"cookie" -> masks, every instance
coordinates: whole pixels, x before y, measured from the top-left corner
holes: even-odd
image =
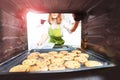
[[[35,59],[39,58],[39,54],[41,53],[38,52],[34,52],[30,53],[27,57],[27,59]]]
[[[39,55],[42,59],[43,58],[49,55],[48,53],[42,53]]]
[[[35,66],[31,66],[30,68],[30,72],[33,71],[40,71],[41,70],[39,66],[33,65]]]
[[[55,55],[59,53],[56,51],[51,51],[49,52],[48,53],[48,54],[53,55]]]
[[[51,64],[62,65],[64,62],[65,61],[61,58],[56,58],[51,60]]]
[[[11,68],[10,68],[9,72],[28,72],[29,70],[29,66],[23,65],[17,65],[15,66]]]
[[[56,58],[61,58],[65,55],[63,54],[61,54],[59,53],[53,56]]]
[[[66,68],[74,69],[75,68],[80,68],[80,63],[77,61],[66,61],[64,64]]]
[[[89,60],[85,57],[83,56],[79,56],[81,57],[74,57],[74,60],[80,62],[82,64],[83,64]]]
[[[50,60],[56,58],[52,55],[46,55],[46,57],[45,55],[43,59]]]
[[[83,53],[78,54],[79,57],[85,56],[83,57],[89,58],[89,54]]]
[[[65,57],[64,55],[62,59],[66,61],[67,60],[73,60],[74,57],[69,55],[65,55]]]
[[[90,60],[86,62],[85,61],[85,66],[88,67],[92,67],[99,66],[103,66],[103,64],[98,61]]]
[[[25,65],[32,66],[30,65],[35,65],[37,60],[35,59],[27,59],[23,61],[22,64]]]
[[[60,51],[59,53],[64,55],[68,54],[68,51],[62,50],[64,51]]]
[[[78,54],[82,52],[79,50],[72,50],[73,53],[77,53]]]
[[[46,66],[50,64],[51,64],[49,60],[48,59],[44,59],[42,60],[38,60],[36,63],[36,65],[41,66],[41,65]]]
[[[73,57],[77,56],[77,53],[70,52],[66,55],[74,56]]]
[[[66,66],[62,65],[50,64],[48,67],[49,70],[64,70],[66,68],[64,67]]]

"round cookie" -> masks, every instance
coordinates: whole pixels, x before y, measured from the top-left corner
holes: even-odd
[[[29,66],[23,65],[17,65],[15,66],[11,68],[10,68],[9,72],[28,72],[29,70]]]
[[[74,56],[73,57],[77,56],[77,53],[70,52],[66,55]]]
[[[35,65],[37,60],[35,59],[27,59],[23,61],[22,64],[25,65],[32,66],[30,65]]]
[[[32,66],[30,67],[30,71],[48,71],[48,67],[44,65],[43,67],[43,65],[39,66],[37,65]]]
[[[43,58],[49,55],[48,53],[43,53],[39,54],[40,57]]]
[[[77,55],[79,56],[83,56],[87,58],[89,58],[89,54],[84,53],[81,53]]]
[[[87,61],[89,60],[85,57],[83,56],[79,56],[81,57],[74,57],[74,60],[80,62],[82,64],[83,64]]]
[[[72,50],[73,53],[77,53],[77,54],[81,53],[81,51],[76,49],[77,50]]]
[[[57,58],[61,58],[65,55],[63,54],[59,53],[53,56]]]
[[[85,66],[88,67],[92,67],[99,66],[103,66],[103,64],[97,61],[92,60],[88,60],[90,61],[85,62]]]
[[[62,50],[64,51],[60,51],[59,54],[64,54],[64,55],[68,54],[68,51]]]
[[[65,55],[65,57],[64,55],[62,59],[66,61],[67,60],[73,60],[74,57],[69,55]]]
[[[40,71],[40,67],[35,65],[30,67],[30,72],[33,71]]]
[[[50,64],[48,67],[49,70],[64,70],[66,68],[64,67],[66,66],[62,65]]]
[[[52,55],[48,55],[44,57],[44,59],[49,60],[56,58]]]
[[[48,54],[53,55],[55,55],[59,53],[56,51],[51,51],[49,52],[48,53]]]
[[[41,66],[41,65],[46,66],[50,64],[51,64],[49,60],[48,59],[44,59],[42,60],[38,60],[36,63],[36,65]]]
[[[48,71],[48,66],[41,66],[43,65],[39,66],[40,67],[40,71]]]
[[[62,58],[54,58],[56,59],[51,59],[51,62],[52,64],[61,65],[65,62],[64,61]]]
[[[38,52],[34,52],[30,53],[27,57],[27,59],[35,59],[39,58],[39,54],[41,53]]]
[[[77,61],[66,61],[64,64],[66,68],[71,68],[72,69],[76,68],[80,68],[80,63]]]

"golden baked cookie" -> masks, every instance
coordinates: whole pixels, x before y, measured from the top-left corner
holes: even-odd
[[[63,50],[63,51],[58,52],[61,54],[65,54],[64,55],[68,54],[68,51]]]
[[[81,66],[79,62],[77,61],[66,61],[64,64],[66,68],[71,68],[72,69],[76,68],[80,68]]]
[[[53,55],[55,55],[59,53],[56,51],[51,51],[49,52],[48,53],[48,54]]]
[[[23,61],[22,64],[25,65],[32,66],[30,65],[35,65],[37,60],[35,59],[27,59]]]
[[[78,54],[82,52],[79,50],[72,50],[73,53],[78,53]]]
[[[48,71],[48,66],[46,66],[40,65],[42,66],[38,66],[40,67],[40,71]]]
[[[51,59],[51,64],[62,65],[64,62],[65,61],[61,58],[54,58],[56,59]]]
[[[90,61],[85,62],[85,66],[88,67],[92,67],[99,66],[103,66],[103,64],[101,62],[92,60],[88,60]]]
[[[65,57],[64,55],[62,59],[66,61],[67,60],[73,60],[74,57],[69,55],[65,55]]]
[[[56,58],[61,58],[65,55],[63,54],[61,54],[59,53],[53,56]]]
[[[50,60],[56,58],[52,55],[46,55],[46,57],[45,55],[43,59]]]
[[[48,67],[49,70],[64,70],[66,68],[64,67],[66,66],[62,65],[50,64]]]
[[[83,53],[77,55],[80,57],[81,56],[82,57],[83,56],[87,58],[89,58],[89,54]]]
[[[35,65],[34,66],[30,66],[30,72],[33,71],[40,71],[40,67]]]
[[[46,66],[52,63],[47,59],[42,59],[44,60],[38,60],[36,63],[36,65],[41,66],[41,65]]]
[[[34,52],[30,53],[27,57],[27,59],[35,59],[39,58],[39,54],[41,53],[38,52]]]
[[[43,58],[49,55],[48,53],[42,53],[39,55],[42,59]]]
[[[48,67],[44,65],[43,67],[43,65],[39,66],[37,65],[32,66],[30,68],[30,72],[33,71],[48,71]]]
[[[74,56],[73,57],[77,56],[77,53],[70,52],[66,55]]]
[[[80,62],[82,64],[83,64],[87,61],[89,60],[85,57],[83,56],[79,56],[81,57],[74,57],[74,60]]]
[[[12,66],[14,67],[10,68],[9,72],[28,72],[29,70],[29,66],[23,65],[15,65],[17,66]]]

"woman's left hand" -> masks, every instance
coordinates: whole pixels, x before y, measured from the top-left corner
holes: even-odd
[[[69,28],[65,26],[64,27],[70,34],[71,32],[70,28]]]

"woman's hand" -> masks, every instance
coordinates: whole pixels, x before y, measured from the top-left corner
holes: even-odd
[[[42,46],[43,43],[40,41],[36,44],[39,46]]]
[[[65,26],[64,27],[70,34],[71,32],[70,28],[69,28]]]
[[[37,44],[38,46],[42,46],[46,41],[48,37],[49,36],[45,33],[43,33],[40,40]]]

